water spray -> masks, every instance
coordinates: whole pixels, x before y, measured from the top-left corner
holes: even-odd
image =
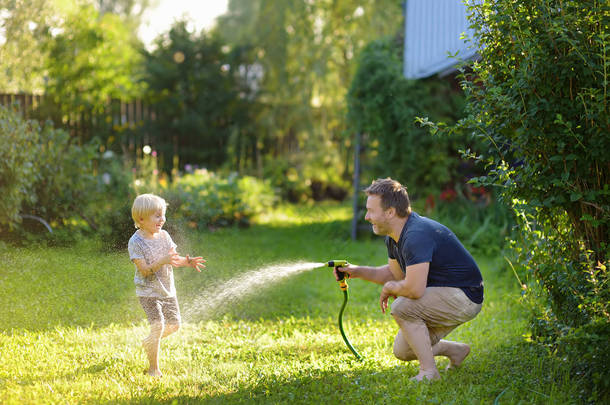
[[[362,356],[358,353],[349,341],[344,331],[343,324],[343,314],[349,298],[348,289],[347,279],[349,278],[349,274],[340,271],[336,271],[340,289],[343,291],[344,299],[343,303],[340,310],[338,318],[338,323],[341,334],[345,343],[354,355],[358,360],[362,360]],[[336,269],[339,267],[344,267],[349,264],[347,260],[331,260],[326,263],[326,267],[332,267]]]

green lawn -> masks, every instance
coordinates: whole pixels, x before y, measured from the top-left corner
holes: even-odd
[[[343,298],[330,269],[316,269],[251,287],[234,285],[231,280],[249,271],[297,261],[316,262],[344,258],[362,264],[383,264],[386,260],[384,243],[378,238],[355,242],[349,240],[350,210],[347,206],[326,205],[315,207],[286,207],[260,219],[260,223],[247,229],[230,229],[173,235],[182,253],[201,254],[208,260],[208,268],[201,274],[189,269],[176,269],[176,281],[185,323],[180,331],[162,342],[161,368],[165,376],[158,380],[142,375],[147,363],[139,342],[149,331],[133,290],[133,269],[126,252],[104,253],[93,240],[68,248],[0,248],[0,282],[4,290],[0,297],[0,394],[1,404],[46,403],[333,403],[518,404],[578,403],[579,382],[571,377],[560,359],[550,356],[544,348],[527,343],[527,313],[519,302],[519,286],[500,258],[476,256],[485,277],[486,294],[483,310],[475,320],[457,329],[448,338],[471,343],[472,353],[459,370],[443,372],[441,382],[418,384],[408,381],[417,371],[417,362],[404,363],[394,359],[391,348],[397,327],[389,315],[382,315],[377,306],[380,287],[360,280],[350,281],[350,301],[344,317],[346,332],[365,361],[357,362],[344,344],[335,321]],[[209,311],[200,310],[229,287],[235,290]]]

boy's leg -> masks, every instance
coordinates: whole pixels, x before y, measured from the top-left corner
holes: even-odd
[[[158,377],[162,375],[159,366],[158,360],[160,348],[160,342],[163,332],[164,328],[162,323],[158,322],[151,324],[150,334],[141,342],[144,348],[147,355],[149,361],[149,365],[148,374],[152,376]]]
[[[165,325],[163,333],[161,338],[164,338],[175,332],[180,328],[181,324],[181,317],[177,297],[167,298],[162,300],[162,311],[163,317],[165,321]]]
[[[147,373],[152,376],[159,377],[161,373],[158,360],[160,348],[160,341],[164,333],[164,329],[162,309],[162,305],[159,299],[150,297],[140,297],[140,302],[146,314],[151,327],[149,335],[142,341],[143,348],[144,348],[149,361],[149,368]]]

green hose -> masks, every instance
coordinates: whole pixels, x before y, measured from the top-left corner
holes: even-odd
[[[344,297],[344,300],[341,309],[339,313],[338,322],[340,331],[343,338],[346,344],[351,351],[357,359],[361,361],[363,358],[355,349],[349,341],[344,331],[342,319],[344,310],[348,301],[348,293],[347,289],[342,289]]]

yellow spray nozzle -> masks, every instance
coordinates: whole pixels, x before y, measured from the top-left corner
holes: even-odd
[[[327,266],[330,267],[343,267],[347,265],[349,261],[345,260],[332,260],[327,262]]]

